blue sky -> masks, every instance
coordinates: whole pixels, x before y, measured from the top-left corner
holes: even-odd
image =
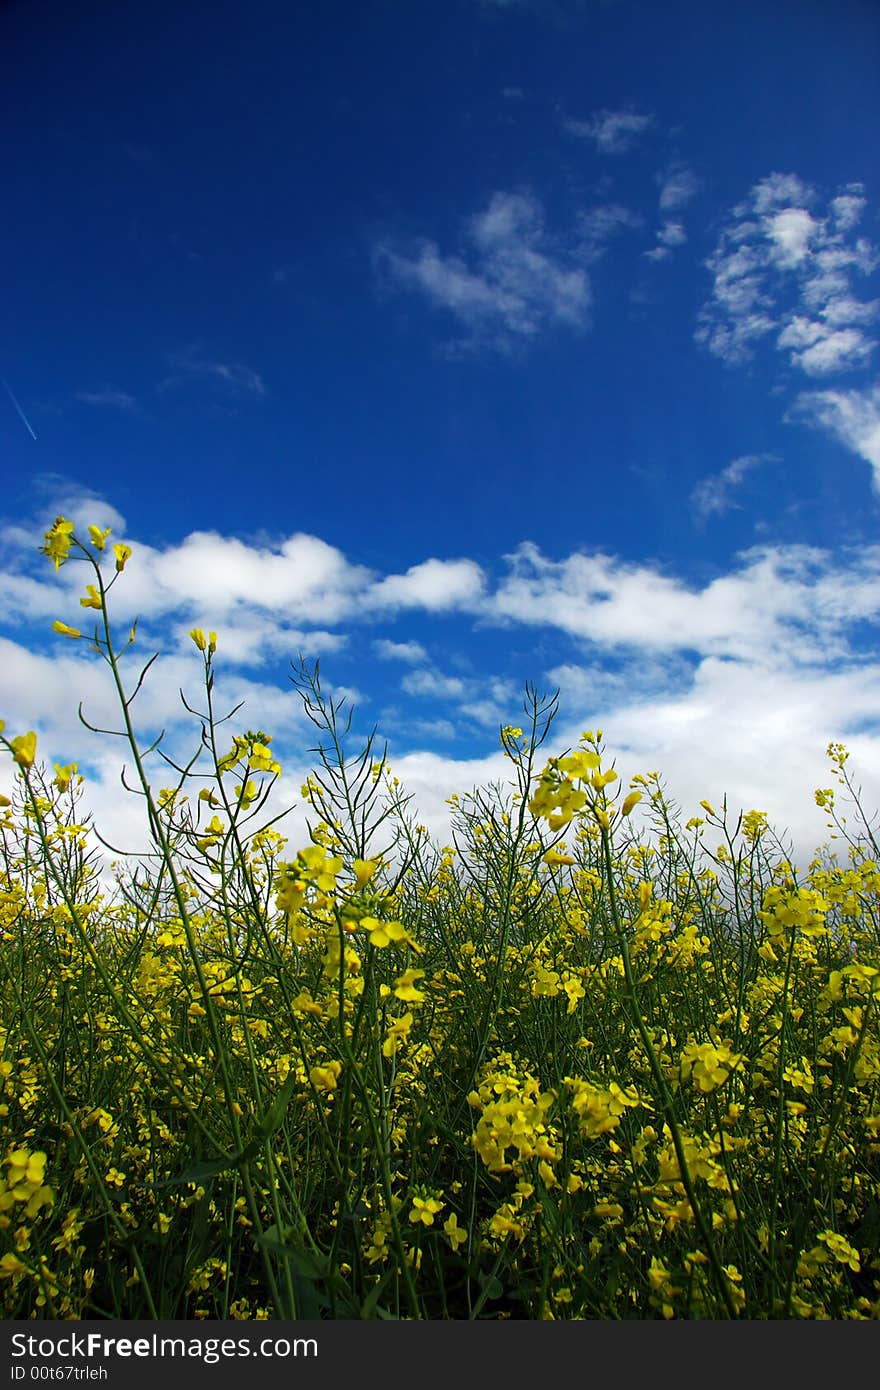
[[[108,712],[105,672],[82,645],[52,635],[52,619],[80,623],[83,570],[69,564],[57,576],[35,550],[56,513],[109,526],[135,553],[114,595],[122,622],[140,614],[139,652],[162,651],[141,704],[144,730],[167,723],[170,750],[186,746],[177,689],[198,690],[198,659],[186,634],[195,622],[220,632],[219,688],[248,702],[241,721],[272,730],[287,773],[279,791],[296,801],[309,739],[287,673],[298,652],[320,657],[325,681],[357,704],[359,728],[377,723],[427,822],[443,836],[446,795],[499,775],[498,724],[518,721],[525,681],[561,690],[558,749],[599,723],[624,774],[656,768],[689,815],[701,797],[767,810],[804,856],[826,836],[811,790],[827,783],[825,744],[846,741],[870,805],[880,804],[880,659],[878,653],[880,446],[880,188],[878,184],[880,13],[874,3],[638,3],[634,0],[385,0],[296,6],[273,0],[125,7],[94,0],[53,13],[21,0],[0,16],[0,106],[6,131],[0,346],[0,447],[4,480],[0,545],[0,709],[11,732],[37,729],[42,754],[88,766],[93,809],[133,837],[138,810],[119,791],[118,747],[77,727],[76,704]]]

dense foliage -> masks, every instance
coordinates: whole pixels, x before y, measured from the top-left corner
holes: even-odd
[[[99,875],[95,828],[77,819],[84,788],[76,766],[41,768],[33,732],[0,739],[16,766],[16,790],[0,814],[0,1306],[6,1318],[876,1318],[880,1312],[880,865],[869,823],[853,834],[836,798],[858,801],[840,744],[828,749],[840,787],[816,792],[847,856],[820,855],[801,876],[757,810],[733,820],[708,805],[682,827],[657,774],[646,774],[621,796],[599,732],[540,764],[556,703],[528,690],[523,725],[501,730],[510,784],[452,798],[453,842],[438,847],[411,818],[405,796],[372,739],[352,752],[350,723],[306,666],[293,674],[320,738],[306,787],[311,843],[293,851],[262,810],[280,768],[262,729],[226,738],[214,705],[216,634],[191,633],[205,663],[199,748],[186,767],[164,762],[170,785],[155,794],[147,774],[162,750],[142,748],[132,718],[139,680],[127,690],[106,599],[131,554],[117,545],[108,582],[106,533],[91,527],[87,544],[59,517],[43,548],[57,567],[77,557],[93,569],[82,604],[96,613],[94,636],[57,622],[61,635],[93,645],[115,683],[136,793],[142,797],[154,852],[116,870],[112,887]]]

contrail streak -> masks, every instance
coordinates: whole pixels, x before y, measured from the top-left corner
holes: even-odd
[[[33,439],[37,441],[37,436],[29,422],[24,412],[5,379],[0,378],[0,381],[8,394],[22,422],[25,426]]]

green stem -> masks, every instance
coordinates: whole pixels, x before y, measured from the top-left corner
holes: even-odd
[[[717,1288],[729,1317],[734,1320],[737,1316],[725,1273],[718,1257],[711,1231],[696,1195],[671,1095],[651,1038],[642,1015],[627,940],[618,909],[614,879],[610,831],[602,824],[601,832],[612,916],[623,963],[626,985],[636,1027],[645,1050],[671,1135],[682,1182],[704,1243]]]

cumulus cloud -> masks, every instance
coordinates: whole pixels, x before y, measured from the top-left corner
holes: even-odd
[[[456,699],[465,693],[465,683],[461,678],[445,676],[438,672],[430,669],[420,669],[405,676],[401,682],[401,689],[410,695],[427,696],[440,699]]]
[[[851,745],[869,805],[880,799],[880,664],[863,634],[876,628],[880,611],[880,546],[832,552],[807,546],[759,546],[744,552],[713,578],[696,584],[657,564],[586,551],[552,559],[530,542],[520,546],[491,572],[466,558],[445,562],[430,558],[401,575],[380,575],[315,537],[294,536],[273,546],[198,532],[161,551],[129,538],[135,552],[113,597],[114,609],[144,609],[138,644],[124,662],[129,689],[153,650],[150,631],[161,635],[161,656],[132,708],[144,733],[168,727],[168,753],[185,758],[199,745],[199,721],[184,714],[179,689],[197,706],[203,677],[201,659],[187,635],[189,625],[207,626],[208,588],[194,602],[185,590],[207,566],[220,586],[218,694],[224,709],[246,702],[223,736],[257,724],[273,733],[286,776],[277,796],[296,801],[312,738],[296,690],[265,658],[293,647],[329,652],[341,670],[367,651],[381,660],[360,660],[356,673],[360,700],[401,706],[381,735],[408,751],[393,766],[407,790],[414,791],[419,817],[442,830],[445,797],[505,770],[493,740],[498,723],[519,721],[521,691],[510,678],[460,663],[445,672],[427,663],[421,642],[394,640],[395,616],[420,612],[444,624],[444,649],[489,628],[503,629],[505,652],[522,661],[523,675],[562,687],[563,709],[552,752],[599,723],[626,770],[661,769],[676,796],[695,810],[699,798],[728,795],[732,805],[765,809],[796,832],[803,856],[825,835],[811,800],[811,787],[828,783],[821,750],[837,738]],[[76,719],[80,698],[89,721],[110,729],[119,723],[105,667],[85,646],[51,636],[51,617],[81,622],[82,567],[32,570],[20,547],[21,522],[2,531],[12,561],[0,571],[2,590],[46,615],[25,638],[2,606],[7,632],[0,637],[0,705],[9,731],[37,730],[41,757],[92,765],[95,814],[118,837],[128,836],[140,807],[119,790],[120,742],[86,733]],[[825,412],[824,426],[845,432],[866,452],[879,448],[880,396],[816,391],[802,408]],[[701,505],[708,516],[729,504],[734,491],[768,456],[739,457],[704,485]],[[471,744],[491,739],[487,756],[470,762],[442,757],[426,744],[465,736]],[[11,778],[8,759],[0,765],[0,790],[7,791]],[[154,759],[156,783],[164,786],[168,772]],[[355,698],[350,683],[328,688]]]
[[[617,110],[604,109],[583,120],[566,118],[563,122],[563,129],[575,137],[591,141],[599,153],[606,155],[620,155],[626,153],[633,145],[638,137],[652,125],[654,119],[651,114],[638,112],[630,107]]]
[[[352,566],[340,551],[317,537],[298,532],[275,547],[257,546],[212,532],[192,532],[177,546],[145,556],[146,564],[134,573],[143,576],[143,589],[152,581],[158,585],[151,607],[176,606],[186,594],[192,606],[209,615],[225,613],[239,606],[283,613],[296,622],[331,622],[350,610],[354,594],[362,589],[369,572],[361,566]],[[150,598],[145,592],[136,596],[149,604]]]
[[[850,184],[821,210],[818,194],[795,175],[775,173],[756,183],[744,201],[734,207],[706,264],[713,281],[711,296],[699,315],[696,339],[726,363],[747,361],[761,340],[772,340],[793,366],[811,377],[828,377],[864,365],[877,344],[866,329],[878,316],[879,302],[859,299],[852,286],[853,275],[870,276],[879,262],[873,245],[855,231],[865,205],[861,184]]]
[[[120,623],[137,616],[177,636],[175,650],[189,652],[188,630],[191,625],[230,630],[230,654],[237,649],[244,664],[258,662],[263,654],[309,643],[313,650],[336,651],[355,624],[390,622],[400,613],[562,632],[612,650],[635,646],[647,651],[699,651],[707,655],[740,657],[759,641],[782,643],[801,660],[841,649],[840,621],[869,620],[880,605],[880,547],[864,548],[845,562],[808,546],[758,546],[743,553],[728,571],[699,588],[652,564],[628,562],[600,551],[577,551],[562,559],[549,559],[534,542],[524,542],[504,558],[496,576],[473,560],[428,558],[402,573],[380,576],[317,537],[297,533],[272,546],[207,532],[194,532],[161,551],[128,537],[136,553],[112,599]],[[77,602],[85,584],[79,566],[64,564],[57,575],[45,562],[26,564],[15,550],[12,564],[0,568],[7,624],[12,607],[27,604],[30,612],[56,616],[76,627],[88,617]],[[857,440],[866,452],[877,448],[880,425],[880,391],[867,395],[824,392],[806,398],[803,407],[825,412],[824,422]],[[772,460],[771,454],[742,456],[697,487],[695,506],[707,515],[722,509],[750,471]],[[424,647],[376,634],[370,638],[377,656],[420,666],[409,678],[413,690],[423,679]]]
[[[696,652],[724,658],[743,658],[761,650],[765,644],[785,646],[791,661],[824,661],[847,651],[841,623],[872,619],[880,604],[880,547],[864,549],[845,564],[836,563],[825,553],[805,546],[757,547],[744,553],[735,568],[698,589],[647,564],[624,563],[602,553],[574,554],[561,561],[548,559],[533,543],[524,543],[508,558],[509,570],[487,601],[485,610],[499,620],[557,629],[611,651],[633,645],[648,652]]]
[[[466,223],[461,253],[443,254],[435,242],[426,239],[408,248],[385,242],[375,247],[374,262],[395,287],[420,292],[432,305],[452,313],[466,331],[461,347],[486,345],[507,351],[557,324],[576,330],[585,327],[590,301],[590,286],[585,272],[572,253],[547,234],[541,204],[531,194],[519,192],[495,192],[484,210]]]
[[[843,739],[850,749],[869,813],[880,800],[880,741],[875,730],[880,703],[880,664],[868,662],[837,670],[831,664],[793,669],[782,652],[767,651],[736,660],[704,656],[685,680],[665,685],[646,681],[638,663],[633,663],[626,682],[614,690],[601,688],[573,667],[559,672],[562,718],[557,733],[559,747],[574,743],[583,727],[602,727],[623,784],[636,772],[659,771],[664,785],[684,818],[704,815],[699,802],[707,798],[719,812],[726,797],[731,828],[736,826],[739,811],[764,810],[803,868],[817,847],[828,840],[826,820],[814,804],[814,788],[830,785],[830,770],[824,752],[829,742]],[[714,848],[720,837],[708,829],[706,844]]]
[[[138,563],[127,567],[124,584],[114,592],[114,610],[119,621],[130,622],[136,617],[155,625],[170,620],[180,642],[193,624],[228,632],[227,658],[254,663],[285,652],[338,650],[344,639],[326,628],[352,618],[368,620],[406,610],[438,614],[478,609],[486,581],[480,565],[468,558],[444,560],[435,556],[410,567],[404,574],[379,575],[313,534],[297,533],[271,544],[198,530],[163,548],[152,547],[126,534],[123,517],[97,499],[70,496],[71,507],[54,512],[77,518],[78,532],[86,536],[88,523],[103,525],[117,519],[111,538],[136,546]],[[82,627],[84,617],[78,601],[84,590],[84,578],[76,565],[64,564],[57,575],[45,564],[33,569],[33,557],[42,538],[36,528],[8,524],[0,533],[11,563],[0,563],[0,599],[5,605],[8,622],[43,617]],[[386,659],[422,660],[425,655],[420,643],[386,643],[375,650]]]
[[[427,661],[427,653],[422,644],[416,641],[398,642],[387,639],[379,639],[373,642],[373,650],[381,660],[401,661],[412,664],[418,664]]]
[[[462,559],[445,561],[432,558],[411,567],[402,575],[390,575],[370,587],[364,600],[368,606],[395,608],[419,608],[435,612],[447,611],[458,608],[473,607],[483,591],[484,579],[481,567],[472,560]]]

